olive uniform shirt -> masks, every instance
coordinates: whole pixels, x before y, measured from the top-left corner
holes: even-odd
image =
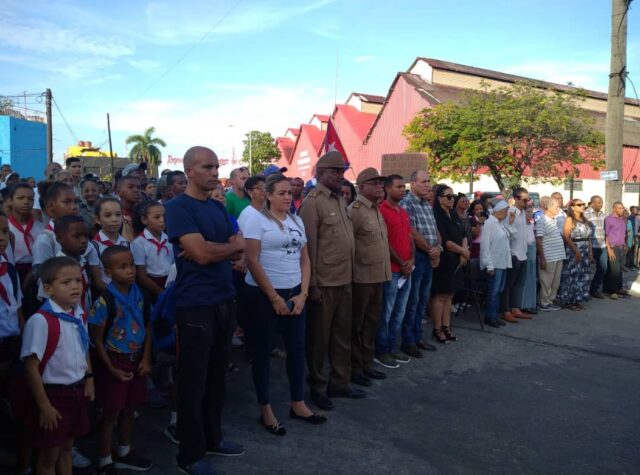
[[[373,203],[362,195],[358,195],[356,199],[349,207],[349,212],[351,217],[355,240],[354,282],[363,284],[372,283],[381,283],[391,280],[390,254],[386,224],[378,206]]]
[[[351,221],[347,213],[346,205],[341,195],[333,193],[319,182],[316,187],[306,196],[299,211],[299,215],[303,221],[307,236],[307,243],[311,265],[310,286],[327,287],[346,285],[352,283],[353,273],[354,247],[354,236]]]

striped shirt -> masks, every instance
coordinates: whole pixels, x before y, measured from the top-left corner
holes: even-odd
[[[410,226],[420,232],[431,247],[438,244],[437,228],[435,219],[432,208],[427,201],[421,200],[410,191],[400,203],[401,207],[408,213],[410,220]]]
[[[592,235],[592,247],[606,248],[605,237],[605,228],[604,224],[605,214],[603,211],[596,212],[591,208],[587,208],[584,213],[585,218],[592,224],[592,230],[594,231]]]
[[[556,218],[551,218],[544,214],[535,224],[535,233],[537,238],[542,238],[542,244],[544,255],[546,262],[552,262],[561,261],[566,258],[564,243],[562,236],[556,222]]]

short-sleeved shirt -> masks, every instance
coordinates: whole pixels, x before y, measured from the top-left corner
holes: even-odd
[[[584,215],[587,220],[591,223],[593,231],[592,238],[592,246],[602,248],[606,247],[604,222],[606,214],[602,211],[597,212],[590,207],[585,210]]]
[[[216,243],[227,243],[230,237],[235,234],[232,222],[227,212],[222,204],[212,199],[208,199],[204,201],[193,198],[186,194],[182,194],[168,202],[165,209],[165,218],[169,240],[174,244],[174,254],[176,258],[177,273],[176,286],[176,307],[209,306],[225,302],[235,296],[235,290],[232,280],[231,261],[225,260],[210,264],[202,265],[190,260],[178,256],[181,250],[179,241],[180,237],[190,234],[201,234],[205,241]]]
[[[250,221],[258,218],[262,213],[252,206],[248,206],[241,212],[237,220],[238,226],[240,231],[244,234],[244,229]]]
[[[401,206],[393,207],[385,200],[380,206],[380,211],[386,223],[389,245],[395,251],[399,258],[406,262],[411,256],[411,248],[410,221],[408,213]],[[392,272],[401,272],[401,267],[391,260],[391,268]]]
[[[145,337],[144,318],[143,314],[144,304],[144,296],[136,284],[132,285],[127,295],[122,294],[111,282],[107,288],[114,298],[116,305],[116,314],[110,328],[105,328],[105,345],[111,351],[126,354],[136,353],[142,349]],[[90,314],[89,323],[96,325],[105,324],[108,318],[107,305],[103,297],[99,297],[96,301]]]
[[[225,202],[226,200],[226,209],[234,218],[238,219],[243,210],[249,206],[251,202],[250,198],[247,195],[241,198],[237,196],[235,192],[232,190],[226,194]]]
[[[542,238],[542,243],[544,254],[545,262],[555,262],[563,260],[566,258],[565,248],[563,239],[555,219],[543,214],[535,224],[535,232],[537,238]]]
[[[19,334],[18,309],[21,307],[22,297],[19,281],[16,273],[16,284],[17,288],[15,288],[10,274],[9,267],[13,267],[13,263],[9,262],[6,256],[3,253],[0,257],[0,266],[6,266],[6,272],[0,274],[0,285],[4,288],[8,302],[0,298],[0,338],[15,336]]]
[[[292,289],[301,283],[301,252],[307,241],[304,226],[301,219],[288,215],[282,223],[282,227],[277,223],[260,212],[256,212],[255,216],[250,220],[246,222],[242,230],[245,239],[251,239],[260,241],[260,252],[259,261],[274,289]],[[246,283],[253,286],[258,286],[251,274],[247,273],[245,279]]]
[[[44,229],[44,225],[33,217],[29,223],[20,223],[10,217],[9,222],[9,229],[14,234],[15,238],[14,255],[16,264],[28,264],[32,262],[33,258],[33,249],[36,239]]]
[[[76,383],[84,378],[88,367],[86,359],[86,354],[80,334],[75,324],[60,319],[60,335],[58,344],[42,373],[42,380],[44,384],[58,384],[67,385]],[[34,354],[40,362],[44,356],[48,338],[48,324],[44,316],[40,313],[36,313],[28,319],[25,325],[20,356],[23,360]],[[72,316],[79,319],[83,318],[84,312],[80,306],[75,305]],[[52,310],[57,313],[66,313],[55,301],[49,300]]]
[[[384,219],[377,205],[359,193],[354,202],[349,205],[349,214],[351,218],[355,242],[355,256],[353,270],[353,282],[360,284],[369,284],[385,282],[391,280],[390,254],[388,244],[387,227]]]
[[[99,265],[101,270],[101,277],[103,282],[107,285],[111,282],[111,278],[107,276],[104,270],[104,267],[100,258],[103,252],[109,247],[116,245],[120,245],[129,248],[131,244],[122,235],[118,234],[117,238],[113,242],[101,229],[94,237],[90,246],[96,251],[96,255],[98,259],[97,265]],[[88,265],[93,265],[90,261]]]
[[[147,275],[158,277],[166,277],[169,273],[171,266],[174,262],[173,247],[168,241],[168,236],[163,232],[159,241],[145,228],[142,234],[135,239],[132,244],[132,250],[134,257],[135,266],[145,266]]]
[[[627,229],[625,219],[611,214],[605,218],[604,223],[606,238],[611,246],[622,247],[625,245],[625,237]]]
[[[411,227],[417,230],[425,239],[430,246],[438,245],[438,240],[436,223],[433,211],[430,204],[425,200],[421,200],[411,192],[401,201],[400,205],[408,212]]]

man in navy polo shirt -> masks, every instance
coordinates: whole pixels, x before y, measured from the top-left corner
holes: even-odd
[[[240,455],[245,452],[242,446],[223,440],[221,432],[221,417],[225,396],[225,382],[233,324],[231,301],[235,295],[232,279],[231,260],[239,259],[244,251],[244,240],[240,234],[236,234],[231,220],[223,205],[209,197],[218,184],[218,158],[212,150],[197,145],[184,154],[184,169],[189,181],[185,193],[169,201],[166,205],[165,217],[168,236],[175,248],[177,275],[175,287],[179,353],[178,365],[180,373],[178,380],[178,436],[180,443],[177,459],[180,472],[202,474],[213,473],[213,469],[204,459],[207,454]]]

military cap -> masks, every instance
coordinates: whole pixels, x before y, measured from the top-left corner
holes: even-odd
[[[332,169],[330,168],[345,169],[345,164],[344,159],[340,153],[336,151],[331,151],[321,156],[316,165],[316,169]]]
[[[384,180],[386,177],[380,175],[378,171],[374,167],[369,167],[360,172],[357,177],[356,182],[357,185],[360,185],[366,182],[377,179]]]

